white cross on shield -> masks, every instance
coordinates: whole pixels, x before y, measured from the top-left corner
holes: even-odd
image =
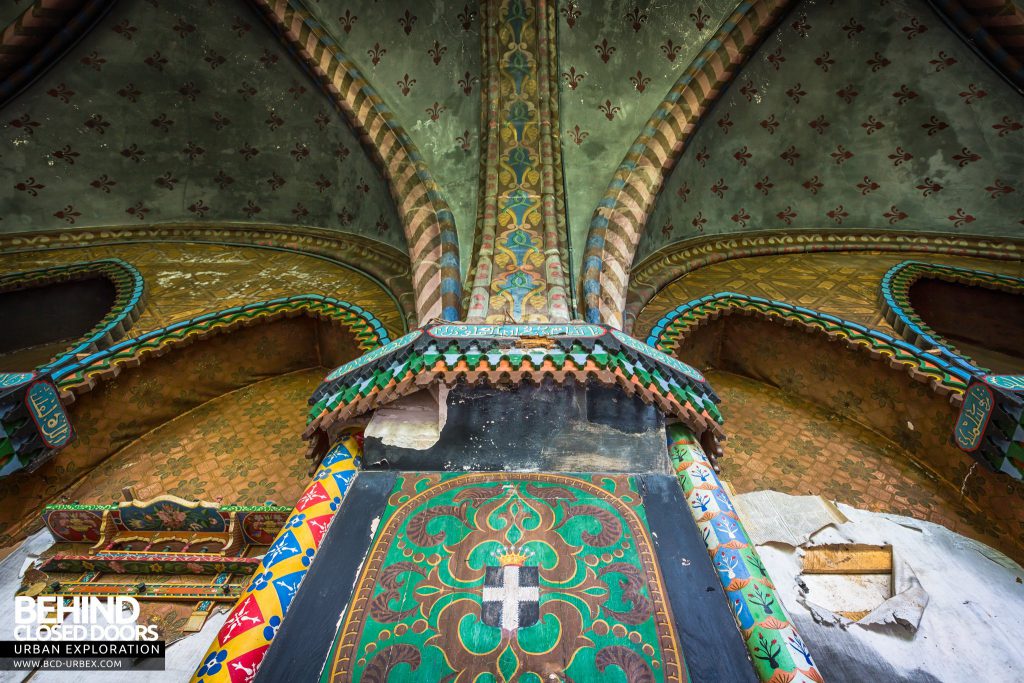
[[[536,624],[539,619],[539,576],[537,567],[525,567],[517,565],[487,566],[482,597],[481,619],[485,624],[510,632]]]

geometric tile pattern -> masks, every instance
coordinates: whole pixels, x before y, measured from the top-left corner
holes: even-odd
[[[1009,275],[1024,276],[1024,262],[983,259],[927,253],[839,252],[764,256],[731,259],[700,268],[674,281],[655,295],[639,314],[632,330],[642,339],[660,317],[679,304],[722,291],[729,291],[772,299],[828,313],[895,336],[896,332],[884,319],[884,312],[877,303],[882,278],[889,268],[909,258],[925,260],[931,263],[986,270]]]
[[[136,267],[144,278],[148,305],[126,336],[133,337],[190,318],[231,307],[293,294],[300,292],[341,298],[372,312],[393,337],[400,336],[404,329],[403,319],[396,303],[384,289],[360,273],[325,260],[288,252],[235,246],[177,243],[150,243],[83,247],[79,248],[0,254],[0,272],[11,272],[31,267],[54,266],[86,260],[117,257]]]
[[[191,500],[198,499],[226,504],[261,505],[270,500],[280,505],[293,505],[309,480],[309,464],[303,457],[305,446],[300,437],[305,421],[305,401],[324,375],[322,369],[316,368],[274,377],[220,396],[157,427],[103,461],[66,492],[65,497],[86,504],[106,504],[123,499],[122,488],[133,485],[139,499],[145,500],[167,493]]]
[[[1005,550],[1006,542],[991,535],[988,517],[966,504],[959,491],[915,465],[906,449],[850,418],[794,394],[751,378],[713,369],[707,373],[723,400],[723,411],[730,427],[730,436],[719,462],[722,477],[739,493],[769,489],[795,495],[818,495],[865,510],[898,514],[940,524],[956,532]]]

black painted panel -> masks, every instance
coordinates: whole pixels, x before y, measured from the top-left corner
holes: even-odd
[[[689,512],[681,487],[675,477],[666,475],[648,475],[638,477],[638,483],[686,661],[693,683],[757,682],[757,678],[729,606],[728,600],[719,581],[698,528]]]
[[[668,465],[663,418],[660,412],[618,389],[594,385],[561,386],[551,384],[539,386],[524,385],[514,389],[468,386],[456,386],[447,395],[447,420],[438,443],[429,449],[417,450],[385,445],[377,438],[366,438],[364,461],[366,469],[391,469],[419,471],[534,471],[557,472],[599,471],[610,472],[668,472]]]
[[[317,681],[336,635],[339,618],[348,604],[358,573],[369,547],[372,521],[383,514],[389,496],[394,487],[397,474],[390,472],[361,472],[355,478],[336,517],[323,540],[311,568],[302,583],[255,679],[259,683],[279,683],[285,681]]]

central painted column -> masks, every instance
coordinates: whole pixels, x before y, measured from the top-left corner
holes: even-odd
[[[486,0],[481,7],[483,35],[485,146],[480,179],[481,183],[467,322],[567,322],[570,318],[563,267],[566,226],[557,102],[557,78],[554,4],[543,0]]]

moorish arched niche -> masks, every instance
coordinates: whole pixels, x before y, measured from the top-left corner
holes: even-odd
[[[399,303],[371,279],[330,260],[265,248],[163,241],[95,245],[0,255],[0,263],[11,265],[27,261],[73,262],[82,257],[103,257],[114,251],[132,263],[151,286],[148,308],[139,313],[130,337],[101,350],[77,355],[47,370],[61,392],[71,422],[80,424],[75,441],[31,475],[15,474],[0,481],[0,494],[6,502],[0,535],[12,541],[36,525],[41,506],[64,499],[104,503],[121,498],[121,489],[131,485],[144,494],[161,494],[170,489],[184,498],[235,498],[258,504],[273,498],[289,505],[309,475],[305,466],[291,473],[288,466],[300,461],[304,447],[294,434],[301,430],[306,397],[330,366],[349,360],[406,329]],[[299,287],[350,296],[351,303],[320,294],[290,295]],[[284,467],[271,467],[246,488],[247,478],[280,459]],[[257,295],[286,295],[260,301]],[[180,432],[191,424],[200,432]],[[210,469],[195,471],[202,462]]]
[[[940,350],[948,356],[961,358],[966,366],[975,365],[996,374],[1021,374],[1024,370],[1024,360],[1021,356],[1020,342],[1024,335],[1024,279],[1010,275],[948,265],[915,261],[905,261],[893,266],[886,274],[881,282],[880,302],[887,319],[904,338],[920,347]]]
[[[744,429],[733,433],[745,467],[731,471],[729,461],[730,441],[725,442],[726,457],[721,462],[727,478],[737,477],[740,488],[776,488],[798,494],[817,493],[863,506],[931,519],[958,532],[987,542],[1018,558],[1024,553],[1013,530],[1020,516],[1021,483],[981,465],[952,444],[949,437],[971,375],[960,367],[882,332],[804,307],[744,294],[721,292],[670,309],[651,329],[647,341],[706,370],[718,384],[733,390],[732,403],[748,415],[765,407],[764,424],[752,422],[745,429],[760,432],[810,427],[809,434],[782,439],[790,449],[745,438]],[[890,442],[871,446],[871,433],[857,434],[857,430],[822,426],[839,419],[863,425]],[[773,408],[774,393],[798,397],[803,403],[789,413]],[[885,471],[876,465],[888,458],[902,459],[908,465]],[[799,412],[815,415],[805,426],[783,421]],[[825,436],[843,434],[832,447]],[[922,468],[928,476],[918,476],[913,468]],[[730,382],[724,373],[744,379]],[[858,452],[857,439],[865,444]],[[894,498],[890,486],[900,493]]]
[[[77,355],[105,348],[126,335],[145,306],[143,278],[137,269],[122,260],[111,258],[0,275],[0,316],[10,330],[0,342],[0,370],[5,372],[44,371]]]

